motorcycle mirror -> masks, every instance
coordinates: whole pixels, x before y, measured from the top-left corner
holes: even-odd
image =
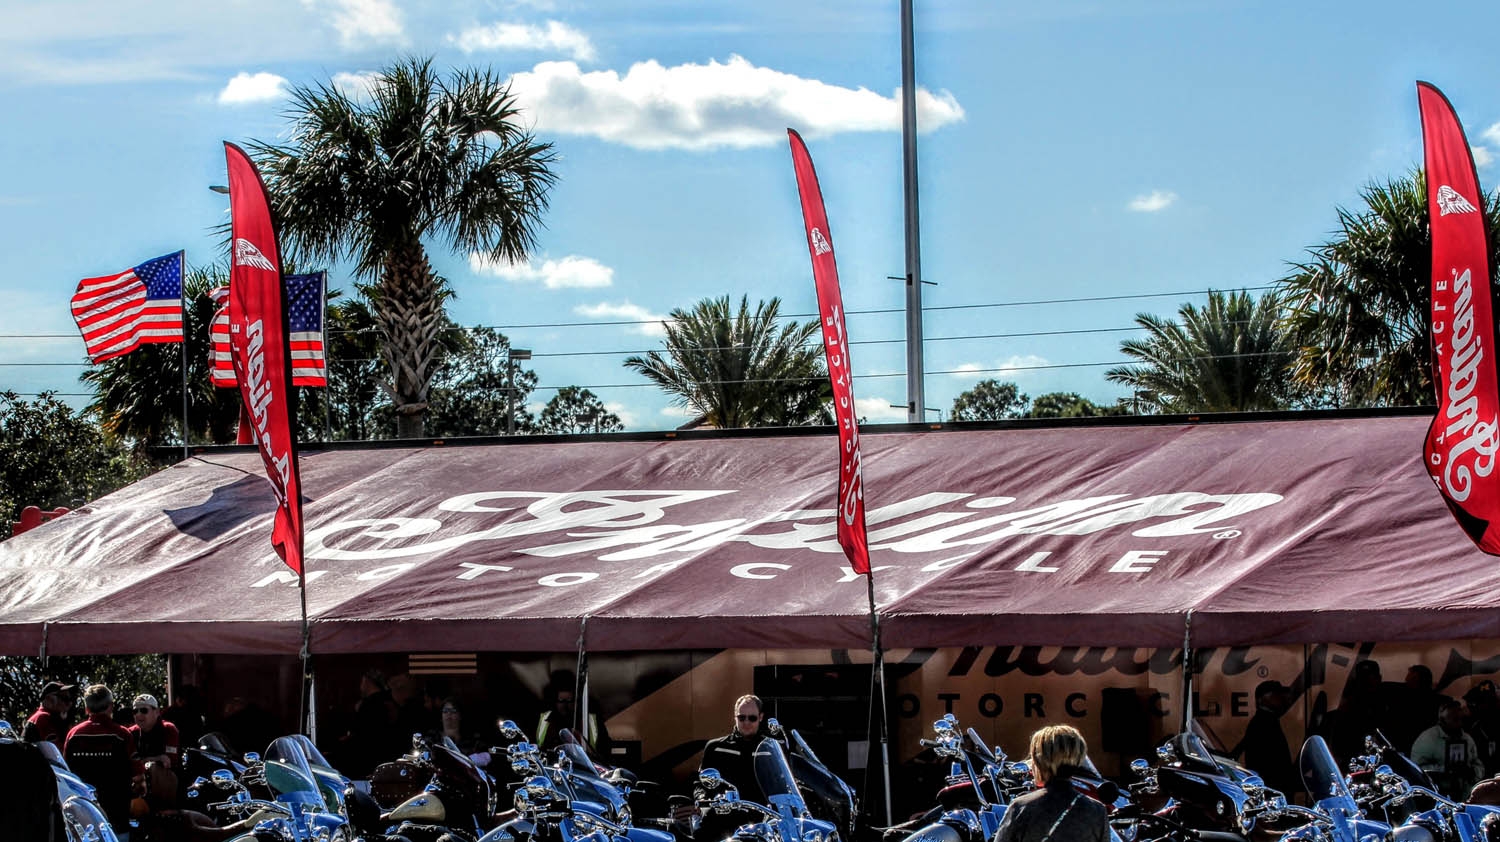
[[[243,758],[246,764],[253,765],[261,761],[261,757],[259,753],[255,752],[248,752],[244,754]]]
[[[4,719],[0,719],[0,732],[4,732],[13,736],[13,727],[9,721]]]
[[[1390,775],[1394,775],[1394,773],[1390,766],[1382,764],[1375,769],[1377,777]]]
[[[773,717],[766,720],[766,727],[769,733],[776,735],[781,735],[783,731],[782,727],[777,719]]]
[[[1151,768],[1149,762],[1144,759],[1134,759],[1129,765],[1132,772],[1138,776],[1144,777],[1149,773]]]
[[[251,797],[248,791],[242,789],[239,791],[234,793],[230,796],[230,800],[239,803],[245,803],[251,800]]]
[[[499,723],[499,730],[502,735],[508,739],[516,739],[522,736],[522,732],[514,721],[506,719]]]
[[[1177,761],[1175,752],[1170,745],[1163,745],[1157,749],[1157,756],[1162,763],[1170,764]]]
[[[1019,761],[1011,765],[1010,770],[1013,774],[1024,776],[1029,776],[1031,772],[1031,764],[1027,761]]]
[[[235,779],[233,773],[226,769],[219,769],[212,772],[211,776],[214,781],[224,783],[231,782]],[[205,783],[204,779],[200,777],[196,783]]]
[[[956,729],[958,721],[955,715],[948,713],[943,716],[942,721],[946,723],[950,727]]]
[[[699,781],[711,787],[717,786],[722,784],[722,775],[716,768],[705,768],[700,771],[699,776]]]

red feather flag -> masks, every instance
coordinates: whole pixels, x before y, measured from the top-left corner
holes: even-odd
[[[1423,448],[1427,468],[1455,518],[1482,551],[1500,556],[1500,474],[1495,473],[1497,445],[1500,441],[1500,388],[1495,361],[1496,345],[1483,201],[1469,145],[1454,110],[1443,94],[1430,84],[1418,82],[1432,247],[1431,319],[1433,377],[1439,407]]]
[[[272,537],[274,550],[293,571],[303,574],[303,529],[299,474],[289,386],[292,380],[287,311],[275,230],[264,185],[251,159],[237,145],[226,143],[232,226],[232,263],[228,310],[231,357],[242,400],[253,425],[255,438],[278,501]]]
[[[815,170],[804,143],[797,132],[788,128],[789,138],[816,287],[827,365],[833,391],[835,416],[839,441],[839,475],[837,498],[837,539],[856,574],[870,574],[870,569],[858,424],[852,387],[852,375],[840,286],[826,212]]]

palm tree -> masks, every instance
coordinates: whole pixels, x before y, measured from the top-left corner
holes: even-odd
[[[1121,351],[1142,363],[1106,371],[1106,378],[1134,389],[1144,409],[1161,412],[1213,412],[1281,409],[1292,400],[1284,382],[1292,354],[1291,344],[1278,326],[1279,302],[1274,294],[1254,300],[1244,291],[1229,294],[1210,290],[1207,305],[1201,309],[1190,303],[1181,305],[1178,312],[1181,323],[1149,314],[1138,314],[1135,321],[1148,332],[1147,338],[1122,341]]]
[[[1278,283],[1287,310],[1284,320],[1298,348],[1291,374],[1301,388],[1327,390],[1335,403],[1350,405],[1428,405],[1435,399],[1430,376],[1430,300],[1431,244],[1424,174],[1419,170],[1404,178],[1367,186],[1360,195],[1366,207],[1358,212],[1338,208],[1339,229],[1327,243],[1309,249],[1310,258]],[[1500,202],[1493,196],[1481,196],[1489,236],[1492,276],[1500,275]]]
[[[674,396],[674,402],[704,417],[706,423],[722,428],[802,425],[832,421],[825,403],[832,395],[820,347],[811,343],[818,330],[818,321],[790,322],[778,329],[780,302],[778,298],[760,302],[752,313],[746,295],[735,312],[728,296],[699,301],[691,310],[673,309],[666,323],[665,354],[653,350],[644,357],[632,356],[623,363]]]
[[[457,251],[478,252],[494,260],[523,261],[532,250],[554,180],[552,145],[538,142],[522,127],[516,102],[504,82],[490,70],[462,69],[441,78],[429,58],[405,58],[375,74],[368,99],[351,97],[330,82],[298,87],[292,93],[290,144],[252,144],[288,246],[303,262],[320,263],[349,258],[371,301],[391,379],[386,385],[394,401],[399,437],[421,437],[432,380],[442,360],[441,337],[448,289],[429,263],[426,243],[436,240]]]

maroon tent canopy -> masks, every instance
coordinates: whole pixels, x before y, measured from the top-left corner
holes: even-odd
[[[892,648],[1006,644],[1180,646],[1189,610],[1195,645],[1359,639],[1402,640],[1500,637],[1500,564],[1475,550],[1450,517],[1419,462],[1426,417],[1389,417],[887,432],[864,439],[872,562],[885,639]],[[583,629],[590,650],[868,647],[865,583],[849,571],[833,537],[833,436],[714,437],[329,450],[303,456],[313,651],[573,650]],[[223,451],[195,457],[0,545],[0,653],[109,653],[145,651],[291,653],[300,645],[296,583],[269,547],[272,496],[255,453]]]

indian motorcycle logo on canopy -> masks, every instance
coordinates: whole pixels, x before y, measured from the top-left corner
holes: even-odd
[[[843,569],[833,509],[789,510],[752,518],[694,519],[694,510],[711,507],[703,501],[720,498],[713,514],[734,512],[731,490],[633,491],[564,492],[490,491],[453,496],[437,505],[440,516],[342,520],[307,533],[306,556],[326,562],[376,562],[391,576],[449,554],[455,557],[455,578],[467,580],[513,570],[512,566],[456,560],[480,556],[491,559],[586,557],[600,562],[639,562],[649,571],[663,572],[702,552],[744,544],[759,550],[748,563],[732,565],[729,574],[746,579],[772,579],[800,554],[820,553]],[[1017,508],[1015,497],[933,492],[868,510],[869,538],[874,562],[934,572],[956,566],[992,545],[1039,536],[1087,536],[1127,528],[1134,538],[1159,539],[1200,536],[1207,541],[1239,538],[1245,516],[1283,500],[1275,493],[1211,494],[1187,491],[1147,496],[1099,495]],[[1146,573],[1171,550],[1148,546],[1128,550],[1107,569],[1116,573]],[[1047,547],[1029,543],[1025,559],[1018,558],[1013,570],[1048,574],[1059,570]],[[567,580],[544,584],[572,584],[597,578],[597,574],[570,573]],[[855,581],[846,568],[840,581]],[[348,572],[343,564],[323,565]]]

